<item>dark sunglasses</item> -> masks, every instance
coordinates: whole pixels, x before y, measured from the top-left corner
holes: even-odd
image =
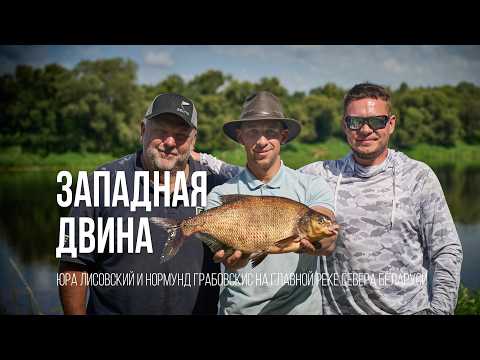
[[[366,123],[371,129],[375,130],[384,128],[388,122],[390,117],[386,115],[382,116],[365,117],[351,116],[346,116],[345,119],[346,126],[351,130],[359,130]]]

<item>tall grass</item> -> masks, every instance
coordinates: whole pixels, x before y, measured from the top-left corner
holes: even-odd
[[[438,167],[447,165],[464,166],[480,166],[480,146],[461,143],[456,146],[449,148],[425,144],[421,144],[409,149],[400,149],[411,158],[427,163],[430,167]],[[287,166],[295,169],[315,161],[331,159],[339,159],[346,155],[350,150],[346,141],[334,138],[331,138],[324,142],[308,144],[295,142],[290,144],[285,145],[282,149],[282,158]],[[243,148],[240,145],[232,151],[221,151],[213,152],[213,155],[229,163],[237,165],[245,165],[245,157]]]
[[[42,156],[34,153],[25,153],[16,149],[10,149],[0,152],[0,168],[5,170],[28,171],[48,171],[71,170],[93,170],[100,165],[110,162],[116,158],[115,155],[99,153],[76,153],[70,152],[59,154],[51,153],[46,156]]]
[[[410,149],[404,151],[406,154],[415,159],[426,163],[432,167],[438,167],[446,165],[469,166],[480,166],[480,145],[469,145],[464,143],[460,143],[453,147],[450,148],[425,144],[420,144]]]
[[[71,152],[60,154],[52,153],[46,156],[32,153],[26,153],[17,148],[11,148],[0,151],[0,168],[4,170],[26,170],[30,171],[45,170],[57,171],[62,169],[69,170],[91,170],[118,157],[112,154],[100,153],[75,153]],[[409,156],[417,160],[422,161],[433,167],[437,167],[451,164],[463,166],[480,166],[480,145],[470,145],[461,143],[449,148],[425,144],[421,144],[409,149],[401,150]],[[343,140],[336,138],[331,138],[324,142],[312,143],[305,143],[293,142],[282,147],[282,158],[287,166],[294,168],[298,168],[315,161],[331,159],[338,159],[346,155],[350,150],[348,144]],[[245,165],[245,156],[243,148],[239,145],[233,150],[224,150],[214,151],[213,155],[231,164],[240,165]]]
[[[455,312],[456,315],[480,315],[480,290],[473,291],[461,285],[459,291],[457,305]]]

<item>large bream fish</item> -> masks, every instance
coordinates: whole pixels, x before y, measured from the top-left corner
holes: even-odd
[[[257,266],[268,254],[294,252],[300,250],[300,239],[304,238],[313,243],[321,239],[335,234],[338,227],[330,218],[296,201],[286,198],[273,196],[224,195],[221,197],[222,205],[218,207],[205,211],[196,216],[182,220],[151,217],[149,221],[163,227],[169,235],[161,257],[161,262],[165,262],[176,254],[186,238],[195,234],[210,248],[213,253],[223,249],[229,255],[236,249],[250,255],[253,266]]]

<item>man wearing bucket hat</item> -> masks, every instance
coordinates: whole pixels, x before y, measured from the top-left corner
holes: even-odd
[[[285,166],[281,160],[280,147],[292,140],[300,133],[301,127],[296,120],[285,117],[279,100],[272,93],[261,91],[248,97],[245,102],[239,119],[226,123],[223,128],[224,133],[230,138],[244,147],[247,160],[246,168],[226,183],[212,189],[208,197],[207,209],[221,205],[221,195],[233,194],[265,196],[280,196],[300,202],[328,216],[333,218],[333,193],[323,178],[299,173]],[[239,285],[230,283],[221,289],[219,304],[219,314],[322,314],[322,297],[319,287],[313,283],[308,285],[288,282],[271,281],[267,286],[257,286],[253,283],[243,283]],[[273,274],[289,274],[315,273],[318,261],[316,256],[304,253],[294,253],[280,254],[265,258],[255,269],[238,250],[227,259],[221,249],[215,256],[216,261],[222,261],[225,267],[225,272],[253,278],[266,275],[270,281],[274,278]],[[316,255],[330,255],[335,248],[336,234],[321,241],[321,246]]]

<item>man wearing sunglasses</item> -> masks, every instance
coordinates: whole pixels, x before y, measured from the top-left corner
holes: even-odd
[[[352,152],[342,159],[314,162],[299,170],[304,173],[323,175],[334,191],[334,208],[340,228],[336,249],[332,256],[320,258],[322,271],[335,280],[322,284],[324,314],[454,314],[457,299],[463,255],[461,244],[441,186],[434,172],[424,163],[411,159],[402,153],[388,148],[389,140],[395,129],[397,119],[391,112],[390,94],[383,87],[368,83],[355,85],[344,98],[344,118],[341,124]],[[203,153],[200,161],[208,162],[211,169],[226,175],[233,175],[237,170],[233,167],[219,162]]]

